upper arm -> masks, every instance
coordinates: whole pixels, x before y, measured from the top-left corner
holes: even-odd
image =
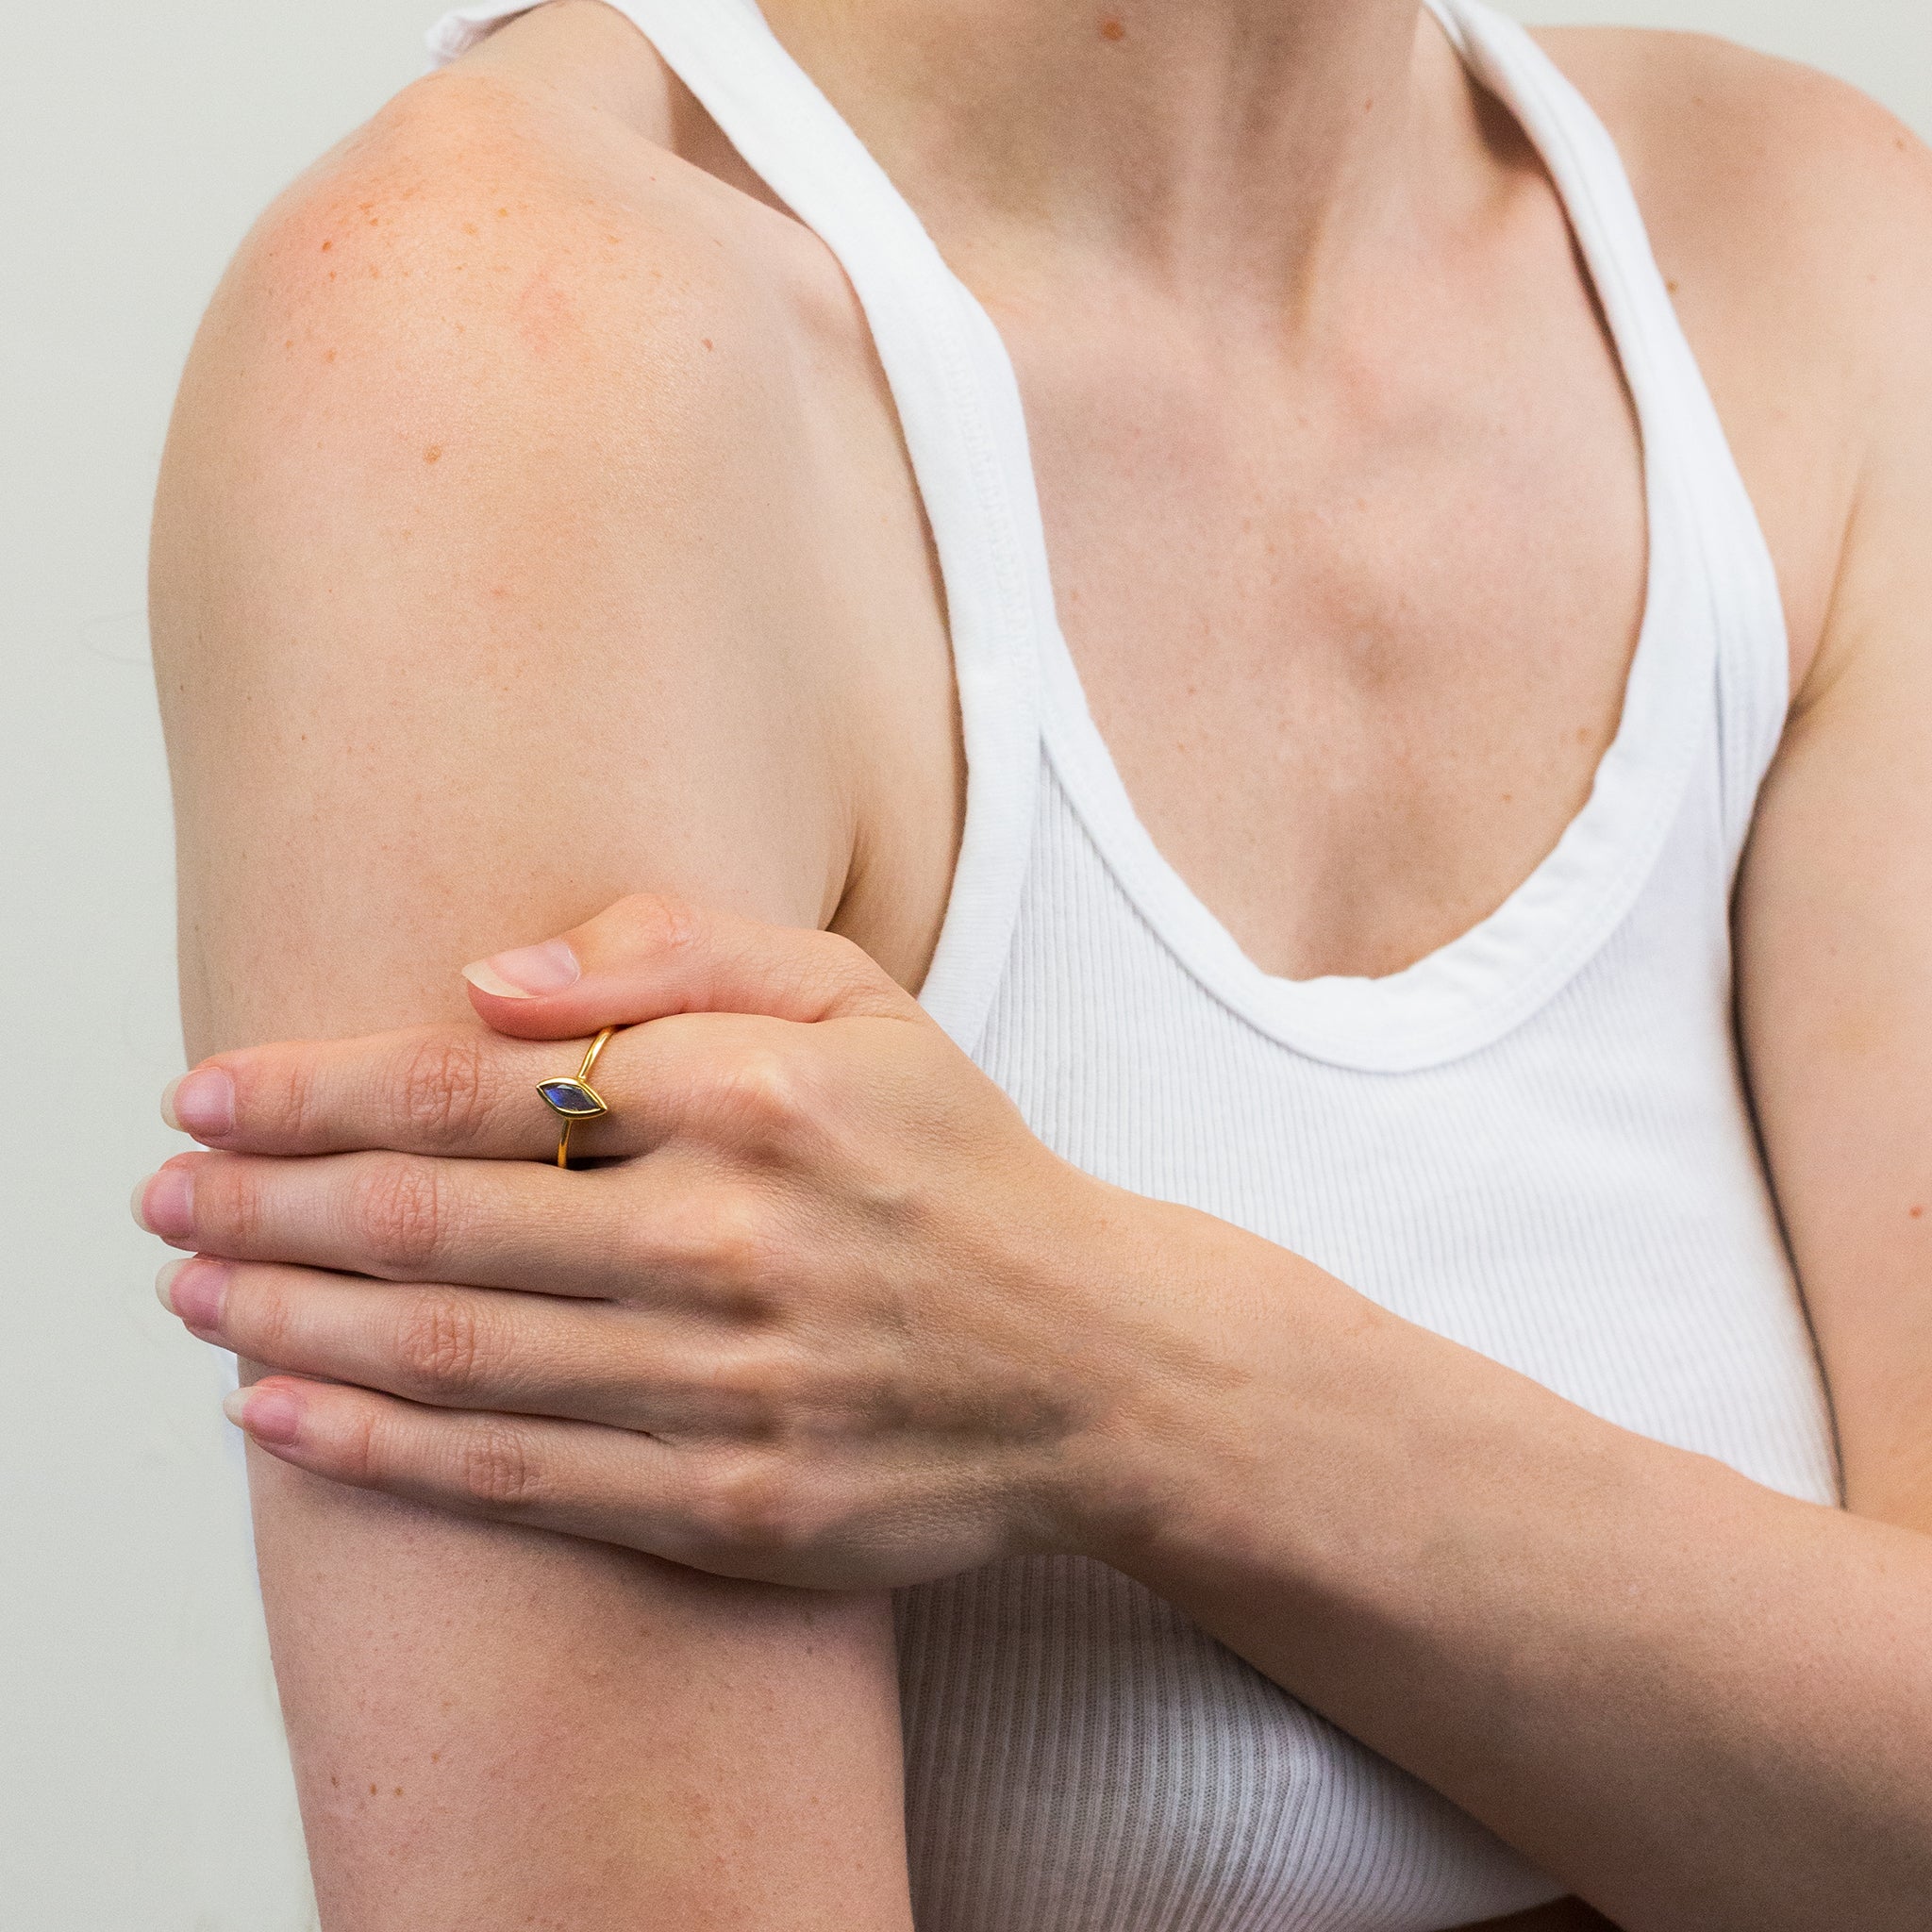
[[[200,945],[209,919],[244,920],[275,955],[220,994],[231,1031],[284,1030],[298,984],[306,1019],[335,1029],[391,1024],[451,997],[450,969],[472,950],[558,926],[651,878],[764,918],[820,924],[839,898],[852,834],[838,772],[834,690],[812,634],[815,532],[800,475],[808,460],[755,285],[671,203],[616,206],[598,198],[597,169],[550,160],[525,110],[441,76],[428,103],[404,101],[269,212],[216,297],[185,376],[158,504],[155,553],[160,688],[180,806],[191,1028],[217,991]]]
[[[271,210],[216,298],[184,381],[156,513],[156,657],[177,796],[184,1003],[191,1054],[276,1037],[341,1034],[468,1013],[455,969],[471,957],[563,929],[626,891],[660,888],[778,922],[822,924],[840,895],[852,838],[822,662],[809,499],[791,474],[786,368],[724,250],[664,207],[603,191],[593,128],[569,162],[500,103],[440,81],[393,109]],[[325,1922],[362,1932],[502,1924],[769,1925],[880,1926],[906,1923],[891,1624],[881,1604],[707,1579],[632,1554],[338,1491],[260,1457],[253,1466],[265,1601]]]
[[[1738,900],[1741,1016],[1753,1091],[1774,1181],[1834,1401],[1851,1507],[1932,1531],[1932,158],[1888,117],[1869,108],[1828,159],[1846,217],[1836,239],[1838,270],[1829,286],[1850,372],[1843,429],[1853,486],[1819,643],[1761,797]]]

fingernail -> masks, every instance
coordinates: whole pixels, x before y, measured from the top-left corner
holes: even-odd
[[[201,1138],[232,1133],[235,1122],[235,1088],[229,1073],[216,1067],[194,1070],[171,1081],[164,1090],[161,1102],[162,1117],[175,1129]]]
[[[275,1386],[258,1384],[231,1391],[223,1400],[224,1412],[231,1422],[259,1441],[283,1445],[293,1444],[299,1434],[300,1406],[288,1392]]]
[[[184,1168],[164,1168],[137,1185],[132,1201],[133,1217],[143,1229],[163,1239],[175,1239],[187,1235],[192,1230],[193,1185],[192,1174]]]
[[[536,945],[510,950],[463,967],[462,975],[481,991],[502,997],[521,998],[556,993],[575,983],[581,973],[580,963],[570,945],[560,939]]]
[[[192,1328],[213,1330],[219,1326],[226,1282],[225,1264],[202,1257],[192,1257],[169,1263],[160,1270],[156,1282],[157,1293],[163,1306]]]

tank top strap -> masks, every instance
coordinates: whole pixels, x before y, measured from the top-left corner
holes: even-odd
[[[856,290],[891,389],[939,560],[947,610],[968,775],[965,822],[942,932],[920,998],[962,1047],[975,1041],[1001,974],[1024,879],[1041,767],[1036,637],[1054,619],[1018,382],[990,318],[947,265],[912,209],[835,108],[778,42],[751,0],[614,0],[708,113],[745,162],[832,252]],[[444,16],[426,37],[433,61],[451,59],[532,0],[489,0]]]
[[[1621,156],[1608,131],[1584,97],[1522,25],[1478,0],[1424,0],[1474,75],[1510,108],[1541,158],[1557,189],[1617,345],[1642,426],[1647,469],[1668,469],[1674,511],[1690,527],[1698,579],[1708,598],[1715,653],[1723,819],[1733,865],[1740,852],[1759,785],[1783,731],[1789,702],[1789,641],[1775,568],[1708,389],[1675,311]]]
[[[1425,958],[1386,978],[1277,979],[1260,972],[1169,866],[1141,824],[1093,723],[1058,622],[1024,411],[1012,363],[988,313],[948,267],[908,202],[749,0],[616,0],[753,169],[841,261],[864,309],[897,408],[944,580],[968,772],[964,832],[946,919],[921,999],[963,1047],[974,1049],[1000,983],[1027,873],[1041,770],[1047,764],[1140,912],[1216,995],[1278,1041],[1329,1062],[1393,1073],[1438,1064],[1499,1041],[1570,981],[1626,916],[1665,848],[1693,783],[1706,787],[1733,868],[1786,713],[1786,651],[1781,602],[1768,550],[1705,383],[1678,322],[1615,144],[1587,102],[1523,28],[1476,0],[1426,0],[1471,73],[1515,115],[1552,175],[1599,298],[1639,419],[1648,514],[1649,559],[1645,611],[1616,732],[1582,808],[1532,875],[1491,917]],[[487,0],[443,20],[429,37],[433,54],[447,59],[527,0]]]

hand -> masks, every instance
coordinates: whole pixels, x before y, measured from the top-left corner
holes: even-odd
[[[194,1332],[274,1371],[231,1400],[231,1413],[263,1450],[328,1479],[620,1544],[722,1574],[838,1588],[905,1585],[1028,1549],[1098,1549],[1128,1498],[1135,1407],[1153,1365],[1177,1359],[1172,1312],[1132,1291],[1158,1206],[1103,1185],[1048,1152],[1004,1096],[860,951],[832,935],[769,928],[638,897],[555,941],[469,969],[475,1005],[491,1028],[445,1024],[341,1042],[288,1042],[217,1055],[171,1089],[171,1117],[217,1152],[179,1156],[142,1187],[136,1211],[147,1228],[195,1256],[163,1274],[162,1297]],[[600,1165],[566,1173],[554,1165],[558,1125],[535,1082],[575,1069],[586,1035],[624,1022],[591,1075],[610,1115],[573,1129],[572,1152]]]

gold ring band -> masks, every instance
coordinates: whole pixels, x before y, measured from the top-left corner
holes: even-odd
[[[558,1167],[569,1169],[569,1147],[572,1129],[576,1123],[608,1115],[610,1109],[605,1101],[589,1084],[590,1075],[603,1048],[618,1028],[606,1027],[588,1044],[575,1076],[539,1081],[537,1091],[546,1103],[562,1121],[557,1155]]]

